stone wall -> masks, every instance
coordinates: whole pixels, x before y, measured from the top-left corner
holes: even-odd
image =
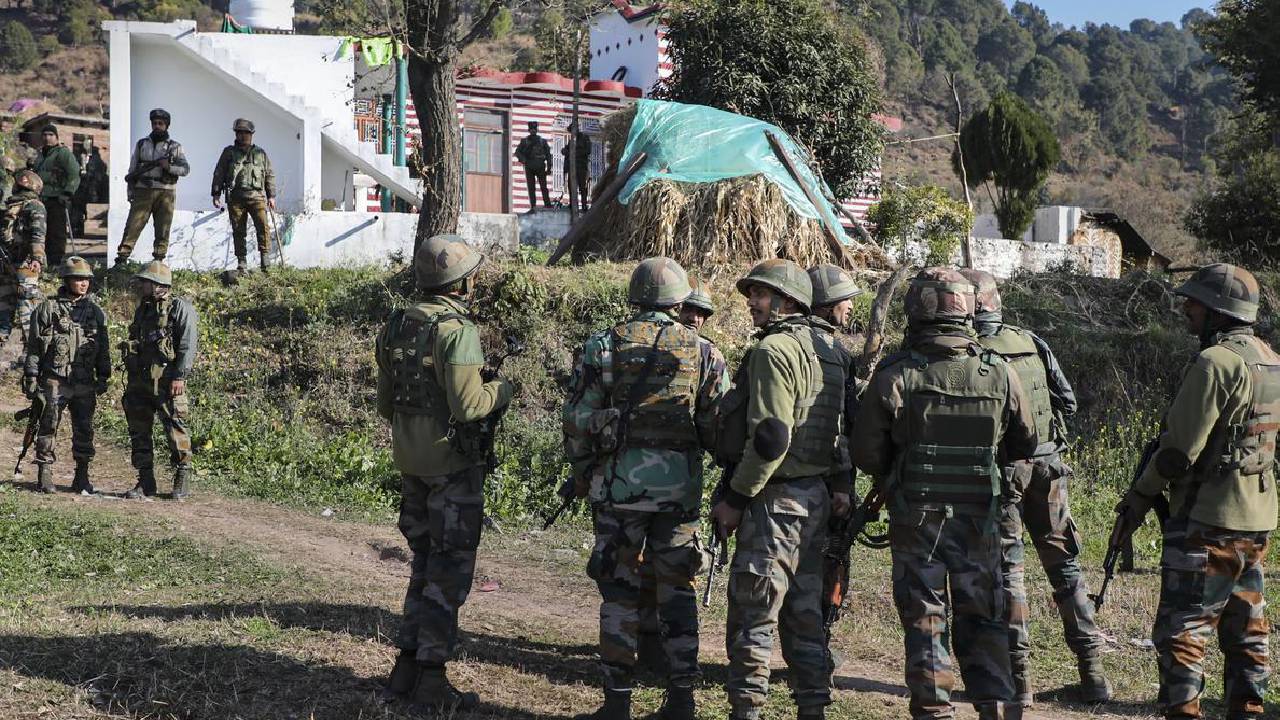
[[[1065,245],[1052,243],[1025,242],[988,238],[970,238],[971,266],[991,273],[998,278],[1007,278],[1019,271],[1042,272],[1067,266],[1074,268],[1079,273],[1096,277],[1119,277],[1119,258],[1110,246],[1102,245]],[[958,247],[951,260],[958,265],[962,258],[962,250]]]
[[[540,209],[535,212],[516,215],[519,223],[519,241],[521,245],[531,246],[550,251],[554,249],[562,237],[567,234],[570,228],[570,212],[566,209]]]

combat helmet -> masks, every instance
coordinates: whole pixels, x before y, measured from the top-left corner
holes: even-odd
[[[16,163],[12,157],[7,155],[0,156],[0,169],[12,173],[16,170]]]
[[[975,303],[974,287],[968,279],[957,270],[949,267],[934,266],[923,269],[912,279],[904,301],[907,316],[910,324],[926,324],[950,321],[965,321],[973,316]]]
[[[59,277],[63,279],[91,279],[95,276],[93,269],[85,259],[79,256],[72,255],[65,258],[59,266],[58,273]]]
[[[430,238],[421,244],[415,253],[414,260],[415,277],[418,287],[424,290],[438,290],[465,279],[474,273],[484,260],[484,256],[471,247],[457,234],[442,234]]]
[[[685,270],[673,259],[662,256],[646,258],[638,264],[631,275],[628,291],[628,303],[642,307],[665,308],[680,304],[688,298],[691,292],[690,284]]]
[[[135,279],[147,280],[162,286],[168,287],[172,286],[172,273],[170,268],[163,262],[159,260],[154,260],[149,263],[140,271],[134,275]]]
[[[799,303],[805,312],[809,312],[813,299],[813,288],[808,274],[796,263],[787,259],[774,258],[760,262],[754,266],[747,275],[737,281],[736,287],[741,294],[749,295],[751,285],[757,285],[769,288]]]
[[[1197,300],[1213,311],[1246,323],[1255,323],[1260,301],[1260,290],[1258,282],[1253,274],[1241,267],[1229,264],[1218,263],[1201,267],[1186,281],[1174,290],[1175,294]]]
[[[998,323],[1002,321],[1002,302],[995,277],[990,272],[969,268],[964,268],[959,271],[972,285],[975,292],[975,322]]]
[[[813,292],[812,302],[814,309],[835,304],[860,294],[864,292],[851,275],[841,268],[831,264],[822,264],[808,270]]]
[[[29,190],[38,195],[42,192],[43,186],[43,180],[34,170],[28,169],[24,169],[15,173],[14,182],[15,186]]]
[[[689,283],[692,291],[684,301],[684,306],[693,307],[704,311],[707,316],[714,314],[715,309],[711,298],[709,288],[697,277],[689,277]]]
[[[242,131],[251,133],[255,133],[255,127],[253,122],[244,118],[237,118],[233,124],[233,131],[238,132]]]

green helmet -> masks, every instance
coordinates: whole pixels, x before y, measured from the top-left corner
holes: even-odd
[[[24,169],[17,172],[14,176],[14,186],[26,189],[31,191],[37,195],[41,193],[44,185],[42,178],[33,170],[29,169]]]
[[[700,278],[690,276],[689,280],[691,289],[691,293],[684,301],[683,305],[693,307],[704,311],[708,316],[714,313],[714,307],[710,295],[710,291]]]
[[[244,118],[237,118],[233,124],[233,132],[240,132],[242,131],[251,133],[255,133],[255,127],[253,122]]]
[[[809,312],[813,299],[813,287],[807,272],[793,261],[777,258],[763,261],[754,266],[746,276],[737,281],[736,286],[739,292],[749,296],[749,288],[754,285],[767,287],[799,303],[805,312]]]
[[[149,263],[139,272],[134,277],[138,279],[147,280],[163,286],[167,287],[172,285],[172,273],[170,268],[164,263],[158,260],[154,260]]]
[[[445,234],[432,237],[421,244],[415,254],[414,261],[415,278],[419,287],[426,290],[440,289],[471,276],[483,261],[484,256],[471,247],[460,236],[453,234]]]
[[[628,292],[629,303],[643,307],[654,307],[661,308],[670,307],[684,302],[692,292],[686,272],[674,259],[660,256],[645,259],[639,263],[631,275]]]
[[[1260,288],[1257,280],[1249,271],[1234,265],[1219,263],[1202,267],[1173,292],[1178,295],[1195,299],[1210,309],[1228,317],[1248,323],[1255,323],[1260,301]]]
[[[835,304],[860,294],[864,292],[851,275],[837,266],[829,264],[822,264],[807,270],[813,290],[813,297],[812,301],[814,309]]]
[[[989,272],[968,268],[959,271],[972,285],[975,292],[975,320],[979,322],[1000,322],[1002,315],[1002,302],[995,277]]]
[[[94,271],[87,261],[81,257],[73,255],[65,258],[60,265],[58,273],[60,278],[66,279],[70,278],[75,279],[80,279],[84,278],[91,279],[94,277]]]
[[[963,321],[972,317],[974,313],[975,299],[974,287],[966,277],[953,268],[936,266],[923,269],[912,280],[904,300],[906,313],[910,323],[929,323],[949,321]]]

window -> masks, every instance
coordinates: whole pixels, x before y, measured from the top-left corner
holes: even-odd
[[[471,172],[489,174],[502,174],[503,148],[503,133],[497,132],[468,130],[464,134],[464,168],[466,172]]]

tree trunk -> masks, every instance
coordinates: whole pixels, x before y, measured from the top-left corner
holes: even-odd
[[[439,234],[456,232],[462,204],[462,184],[461,131],[458,123],[455,81],[456,53],[445,53],[442,60],[428,59],[418,55],[410,55],[408,70],[409,89],[413,100],[421,130],[421,154],[423,166],[423,199],[414,241],[414,250],[426,239]]]

